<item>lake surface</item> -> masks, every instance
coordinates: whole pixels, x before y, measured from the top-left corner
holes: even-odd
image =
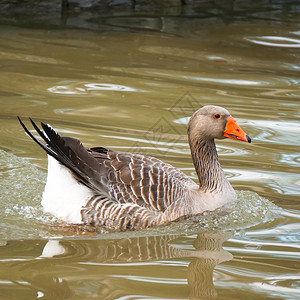
[[[261,6],[240,6],[221,10],[210,4],[163,10],[161,14],[148,11],[141,13],[127,11],[95,18],[96,12],[85,12],[85,22],[76,25],[76,14],[62,24],[40,24],[29,21],[0,22],[0,189],[0,299],[284,299],[300,299],[300,213],[300,178],[299,174],[300,160],[300,89],[300,6],[286,1],[266,2]],[[228,139],[216,142],[222,166],[238,194],[238,203],[228,214],[206,214],[201,218],[146,231],[117,233],[96,231],[63,224],[51,216],[43,213],[40,203],[46,176],[47,161],[44,153],[24,132],[16,118],[18,114],[29,126],[28,117],[51,124],[59,133],[80,139],[86,147],[99,146],[151,155],[170,163],[197,180],[190,156],[186,133],[187,119],[196,108],[209,103],[226,107],[254,142],[248,144]]]

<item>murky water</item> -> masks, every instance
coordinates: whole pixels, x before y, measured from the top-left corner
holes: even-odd
[[[300,297],[299,251],[300,231],[299,173],[300,159],[299,148],[300,144],[299,105],[300,36],[299,9],[297,5],[284,12],[274,5],[254,10],[240,11],[229,19],[208,13],[214,9],[206,5],[207,14],[200,14],[201,9],[195,7],[190,12],[194,17],[127,16],[106,18],[90,25],[93,30],[65,27],[53,29],[34,28],[0,25],[0,190],[0,299],[211,299],[296,299]],[[251,145],[231,140],[217,141],[221,163],[234,188],[239,191],[237,206],[226,214],[206,214],[201,218],[143,232],[105,233],[93,232],[63,225],[52,217],[43,213],[40,202],[46,175],[46,159],[44,153],[24,133],[16,119],[17,115],[52,124],[60,133],[78,138],[87,146],[104,146],[119,150],[138,152],[155,156],[181,169],[196,180],[185,133],[187,118],[196,108],[207,103],[225,106],[254,141]]]

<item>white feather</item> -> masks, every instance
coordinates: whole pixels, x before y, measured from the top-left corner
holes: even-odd
[[[42,201],[41,202],[45,212],[50,213],[56,217],[64,221],[77,224],[82,223],[80,211],[87,201],[93,194],[93,193],[90,189],[76,181],[68,169],[59,163],[52,157],[48,155],[48,172],[47,179]]]
[[[52,240],[50,239],[46,244],[43,249],[42,254],[38,257],[36,258],[52,258],[55,256],[61,255],[65,253],[66,251],[66,249],[61,245],[59,240]]]

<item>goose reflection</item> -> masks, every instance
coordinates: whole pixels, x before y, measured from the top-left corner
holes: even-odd
[[[232,233],[212,233],[206,232],[190,236],[173,235],[133,237],[117,239],[99,239],[63,240],[49,240],[40,248],[41,254],[34,259],[27,260],[14,265],[21,278],[19,283],[16,279],[15,284],[23,284],[26,280],[26,287],[35,290],[37,297],[59,297],[59,299],[68,299],[75,296],[86,297],[88,292],[90,298],[103,299],[117,299],[126,295],[132,295],[145,296],[145,291],[153,297],[161,297],[162,293],[167,297],[198,299],[209,299],[217,297],[217,293],[213,283],[213,273],[216,265],[232,259],[232,255],[221,246],[230,237]],[[186,278],[188,285],[188,293],[180,287],[186,284]],[[185,274],[187,262],[189,262]],[[150,292],[146,291],[150,286]],[[182,296],[177,293],[184,293]]]

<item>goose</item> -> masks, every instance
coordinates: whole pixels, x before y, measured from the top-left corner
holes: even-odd
[[[69,224],[82,224],[92,226],[99,226],[118,231],[137,230],[158,226],[195,215],[201,214],[206,211],[213,211],[235,201],[236,194],[224,173],[220,164],[214,140],[228,138],[251,143],[251,138],[239,127],[235,120],[226,109],[219,106],[207,105],[195,111],[188,122],[187,135],[193,162],[199,181],[199,185],[177,168],[156,158],[139,154],[115,151],[102,147],[85,148],[78,139],[70,137],[61,137],[49,124],[41,123],[42,131],[31,118],[29,118],[33,127],[45,143],[37,139],[28,129],[19,117],[17,117],[25,132],[41,147],[45,150],[48,156],[48,173],[41,203],[44,211]]]

